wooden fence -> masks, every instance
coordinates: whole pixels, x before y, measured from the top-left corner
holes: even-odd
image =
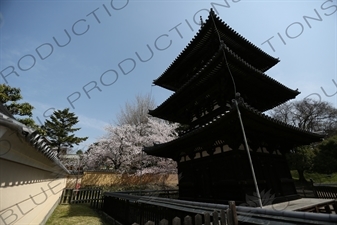
[[[158,225],[170,225],[168,224],[177,225],[221,225],[238,225],[238,220],[237,216],[235,202],[230,200],[229,204],[229,208],[226,210],[221,210],[219,215],[218,211],[214,210],[213,213],[205,213],[202,215],[197,213],[194,217],[194,222],[192,217],[190,216],[189,215],[183,218],[183,222],[180,217],[176,217],[172,219],[172,223],[169,223],[169,220],[163,219],[159,221]],[[149,221],[144,224],[147,225],[156,225],[154,221]],[[140,224],[134,223],[131,225],[138,225]]]
[[[173,199],[178,199],[179,195],[179,190],[177,189],[165,189],[161,190],[144,190],[126,191],[120,191],[115,193],[123,193],[131,195],[139,196],[158,197]]]
[[[113,193],[104,193],[104,198],[103,211],[111,217],[122,224],[144,224],[148,221],[154,222],[155,224],[164,223],[163,217],[169,221],[171,225],[174,219],[174,225],[177,225],[178,218],[188,220],[188,216],[198,219],[200,217],[204,224],[207,224],[207,221],[213,222],[213,224],[217,224],[217,221],[225,220],[232,221],[237,221],[236,216],[235,203],[231,202],[233,208],[229,208],[221,210],[206,210],[196,206],[189,206],[184,204],[187,202],[179,200],[163,198],[151,196],[139,196],[132,194],[124,193]],[[228,223],[233,225],[238,223]],[[177,203],[173,203],[173,201],[178,201]]]
[[[337,215],[333,214],[328,214],[282,210],[269,209],[265,208],[258,208],[243,206],[236,206],[232,202],[228,205],[188,201],[184,200],[163,198],[154,196],[138,196],[134,193],[120,192],[104,192],[102,211],[113,219],[113,224],[131,224],[150,225],[154,224],[159,225],[176,225],[187,224],[185,225],[214,224],[228,225],[237,224],[286,224],[307,225],[310,221],[310,224],[324,225],[333,225],[337,224]]]
[[[64,189],[61,197],[60,204],[75,204],[90,203],[92,207],[96,208],[100,208],[100,204],[102,203],[102,189],[100,188],[84,188],[82,189]]]
[[[337,199],[337,184],[313,184],[313,188],[315,197],[319,198],[328,199]]]

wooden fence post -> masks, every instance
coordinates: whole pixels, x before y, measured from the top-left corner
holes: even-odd
[[[232,213],[232,212],[230,208],[229,208],[226,210],[227,218],[228,225],[234,225],[233,219],[231,215]]]
[[[185,217],[184,220],[184,225],[194,225],[192,224],[192,220],[191,215],[190,217],[189,215]]]
[[[210,225],[210,214],[209,213],[205,213],[204,216],[204,221],[205,225]]]
[[[202,225],[202,216],[200,214],[196,214],[198,215],[195,215],[195,225]]]
[[[172,221],[172,225],[181,225],[181,219],[179,217],[175,217]]]
[[[228,215],[227,215],[229,219],[230,217],[229,225],[238,225],[238,221],[237,217],[236,206],[234,201],[229,201],[229,206]]]
[[[159,222],[159,225],[168,225],[169,224],[168,221],[169,220],[163,219]]]
[[[73,190],[74,189],[69,189],[65,188],[64,190],[63,188],[63,191],[61,199],[61,204],[70,204],[72,198]]]
[[[224,211],[223,209],[220,211],[221,225],[227,225],[228,224],[227,221],[225,209]]]
[[[213,219],[213,223],[211,224],[215,225],[219,225],[219,222],[218,213],[215,209],[212,214]]]

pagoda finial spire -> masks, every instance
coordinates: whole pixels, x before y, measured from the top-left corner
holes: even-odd
[[[203,19],[202,20],[202,16],[200,16],[200,22],[201,28],[204,24]]]
[[[214,8],[210,8],[210,13],[213,17],[215,14],[215,13],[213,9]]]

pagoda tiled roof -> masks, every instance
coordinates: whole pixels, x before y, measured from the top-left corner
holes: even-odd
[[[183,115],[187,106],[193,107],[194,101],[191,101],[191,96],[195,99],[204,99],[206,94],[215,95],[219,94],[216,90],[221,85],[221,79],[225,80],[223,89],[226,93],[224,101],[229,101],[234,98],[235,92],[238,91],[248,104],[252,105],[260,111],[266,111],[291,99],[296,97],[300,92],[290,89],[251,65],[244,60],[228,48],[224,45],[223,49],[218,49],[210,60],[188,81],[183,85],[164,102],[154,110],[150,110],[149,114],[166,120],[187,124],[190,122],[188,115]],[[228,66],[231,71],[236,87],[236,91],[234,85],[228,71]],[[223,57],[223,50],[225,50],[227,64]],[[216,95],[210,98],[215,99]]]
[[[231,109],[225,113],[217,116],[207,123],[204,124],[169,142],[160,144],[156,144],[153,146],[144,147],[143,151],[150,155],[176,159],[180,157],[182,153],[188,154],[195,151],[207,151],[212,146],[228,144],[234,140],[239,140],[239,143],[243,143],[242,132],[240,128],[236,107],[233,104]],[[271,117],[257,110],[246,103],[240,102],[238,104],[248,141],[256,145],[259,142],[275,146],[281,151],[287,151],[295,147],[321,141],[324,137],[324,135],[308,131],[285,123]]]
[[[174,91],[178,90],[180,86],[184,84],[189,78],[186,73],[188,73],[188,69],[200,66],[202,60],[208,60],[207,56],[213,51],[217,49],[220,45],[218,34],[219,33],[221,40],[233,51],[254,67],[264,72],[272,67],[279,62],[279,59],[272,57],[250,42],[226,24],[216,15],[212,9],[211,10],[209,16],[198,32],[186,47],[160,77],[155,80],[154,84],[165,88]]]

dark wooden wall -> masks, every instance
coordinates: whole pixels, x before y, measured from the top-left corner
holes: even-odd
[[[209,202],[225,203],[232,200],[239,204],[243,204],[247,203],[247,196],[254,196],[255,188],[251,170],[246,151],[240,150],[233,150],[227,152],[199,158],[183,162],[178,163],[179,179],[179,191],[181,199]],[[285,157],[281,155],[266,153],[251,152],[251,154],[260,192],[267,193],[264,200],[264,204],[269,204],[298,198],[298,197]]]

